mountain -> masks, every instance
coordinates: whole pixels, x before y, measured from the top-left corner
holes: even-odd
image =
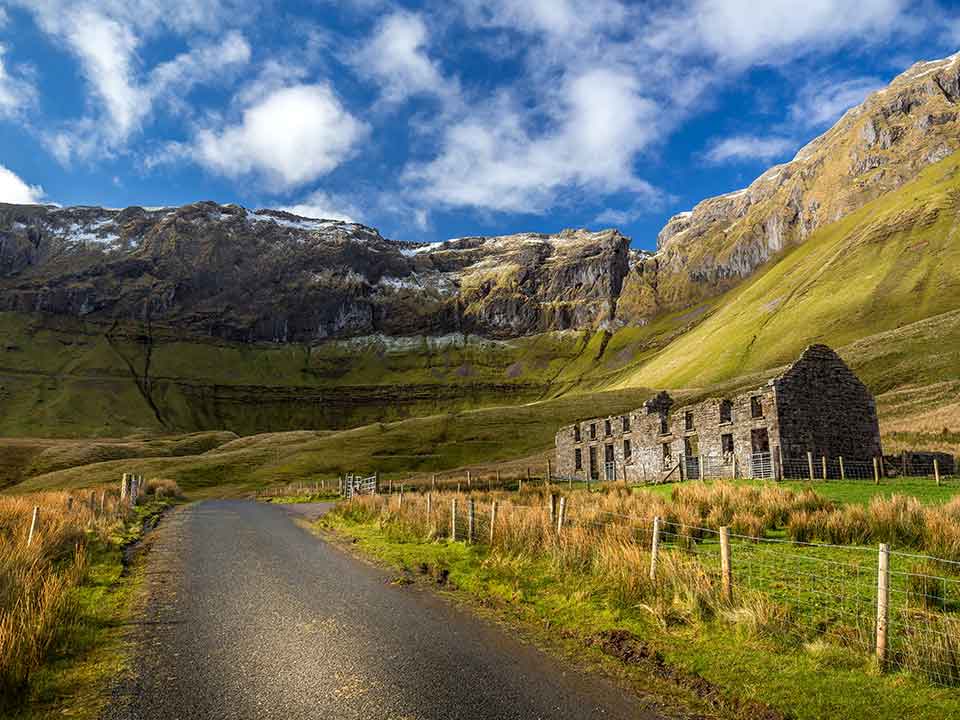
[[[819,228],[842,219],[873,199],[907,184],[924,168],[947,157],[960,148],[958,105],[960,101],[960,53],[945,59],[916,64],[847,113],[832,128],[800,150],[792,161],[770,168],[746,188],[704,201],[691,210],[674,216],[658,234],[656,255],[636,265],[625,281],[625,292],[632,300],[621,304],[621,318],[628,322],[679,309],[733,287],[774,256],[810,237]]]
[[[49,313],[88,319],[166,324],[196,335],[240,342],[312,342],[379,333],[396,336],[472,333],[492,337],[514,337],[552,330],[595,327],[612,320],[623,279],[628,271],[628,239],[616,231],[566,231],[557,235],[527,233],[503,237],[468,237],[437,244],[402,243],[383,238],[376,230],[357,224],[302,218],[287,213],[202,202],[178,208],[110,210],[0,205],[0,310]]]
[[[223,429],[240,433],[307,428],[343,429],[366,423],[544,400],[597,391],[663,387],[699,392],[709,384],[747,381],[791,360],[809,341],[832,343],[877,392],[901,393],[916,385],[921,408],[948,407],[958,371],[952,350],[960,341],[960,265],[958,256],[960,55],[916,65],[850,112],[788,163],[770,169],[744,190],[701,202],[690,212],[674,217],[659,235],[657,253],[636,252],[617,230],[461,238],[434,245],[398,242],[362,225],[297,217],[288,213],[203,202],[176,208],[71,208],[0,205],[0,434],[112,435],[138,428],[149,432]]]

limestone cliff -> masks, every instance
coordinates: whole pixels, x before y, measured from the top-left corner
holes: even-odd
[[[871,200],[903,185],[925,168],[960,149],[960,54],[941,60],[917,63],[898,77],[887,87],[870,95],[862,104],[849,110],[832,128],[800,150],[792,161],[769,169],[746,188],[700,202],[693,210],[673,216],[658,235],[656,255],[636,263],[624,283],[636,299],[627,315],[628,304],[621,302],[621,320],[635,322],[667,310],[680,309],[731,287],[785,248],[800,243],[818,228],[842,218]]]

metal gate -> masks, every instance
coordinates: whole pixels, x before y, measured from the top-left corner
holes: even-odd
[[[700,461],[699,456],[685,456],[684,461],[684,465],[685,475],[687,479],[696,480],[701,479],[700,466]]]
[[[774,477],[772,464],[771,453],[767,452],[751,454],[751,477],[757,479],[767,479]]]
[[[365,478],[358,475],[348,475],[344,477],[341,495],[348,499],[356,495],[372,495],[377,494],[378,490],[377,483],[377,476],[375,475]]]
[[[606,462],[605,465],[605,477],[606,481],[616,481],[616,462]]]

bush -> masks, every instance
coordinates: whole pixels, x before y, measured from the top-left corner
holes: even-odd
[[[154,478],[147,481],[145,491],[145,495],[152,495],[158,498],[167,498],[182,499],[184,496],[178,484],[174,480],[168,479]]]

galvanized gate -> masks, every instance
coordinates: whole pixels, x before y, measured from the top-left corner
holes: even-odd
[[[378,490],[377,483],[377,475],[366,477],[351,474],[344,477],[341,495],[348,499],[356,495],[372,495],[377,494]]]
[[[771,453],[767,452],[760,452],[751,454],[751,477],[757,479],[769,479],[774,477]]]

